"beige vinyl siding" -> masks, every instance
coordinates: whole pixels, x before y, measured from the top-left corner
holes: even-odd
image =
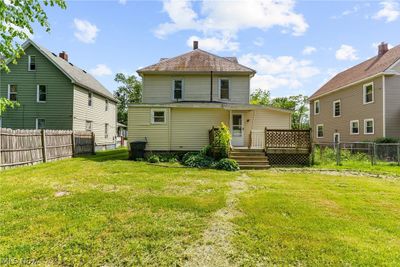
[[[116,130],[116,105],[113,101],[109,101],[108,111],[105,111],[105,98],[92,92],[92,106],[88,106],[88,90],[82,88],[78,86],[74,86],[74,115],[73,126],[74,130],[85,131],[86,129],[86,121],[92,121],[92,130],[95,134],[96,138],[96,144],[99,145],[113,144],[115,142]],[[105,124],[108,123],[108,138],[105,138]]]
[[[249,138],[250,138],[251,130],[265,130],[266,127],[270,129],[291,129],[291,114],[289,113],[267,110],[255,110],[253,111],[243,112],[244,116],[245,138],[245,146],[248,146],[250,141]]]
[[[186,108],[173,108],[171,111],[171,150],[194,151],[199,150],[209,144],[209,140],[208,131],[213,127],[219,127],[221,122],[223,122],[227,125],[229,125],[229,111],[221,109],[208,109],[192,108],[194,109]]]
[[[166,110],[166,124],[151,124],[151,112],[152,108],[130,107],[128,111],[128,142],[137,141],[143,141],[146,137],[148,142],[145,150],[152,151],[170,151],[169,123],[170,124],[169,108],[160,108]],[[159,108],[155,108],[158,110]]]
[[[211,85],[211,76],[202,74],[193,74],[191,75],[144,75],[143,80],[144,89],[143,90],[143,103],[168,103],[173,102],[172,90],[173,80],[180,79],[184,81],[183,97],[183,101],[210,101]],[[250,79],[248,75],[217,75],[213,74],[213,101],[219,101],[219,82],[221,78],[226,78],[230,80],[230,97],[229,101],[224,100],[225,102],[234,103],[249,103],[249,89]]]
[[[333,142],[333,134],[336,132],[340,133],[340,138],[342,142],[370,141],[383,136],[383,101],[382,76],[375,79],[357,84],[321,97],[319,98],[320,102],[320,114],[316,115],[313,108],[314,102],[316,99],[310,102],[311,126],[313,130],[313,137],[315,142]],[[374,103],[367,104],[363,104],[363,85],[372,81],[374,82]],[[374,134],[364,135],[364,119],[370,119],[374,119]],[[359,120],[359,135],[350,135],[350,120]],[[333,117],[333,102],[340,99],[341,103],[341,117]],[[316,125],[323,124],[324,126],[324,138],[316,138]]]
[[[386,125],[386,137],[400,137],[400,76],[385,76],[385,84],[386,98],[385,96],[386,103],[385,107]]]

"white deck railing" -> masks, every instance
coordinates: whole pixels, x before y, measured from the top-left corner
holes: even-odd
[[[265,147],[265,134],[263,130],[251,130],[251,143],[250,148],[253,149],[264,149]]]

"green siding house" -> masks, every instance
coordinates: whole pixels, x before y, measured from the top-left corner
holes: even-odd
[[[64,51],[58,55],[40,46],[30,39],[23,44],[25,54],[18,60],[18,64],[8,64],[10,72],[0,71],[0,96],[17,102],[21,105],[14,109],[7,110],[1,118],[1,128],[24,129],[51,129],[85,131],[93,131],[96,136],[96,144],[100,147],[107,147],[115,145],[117,128],[116,113],[116,101],[108,90],[92,76],[84,70],[77,67],[68,61],[68,56]]]

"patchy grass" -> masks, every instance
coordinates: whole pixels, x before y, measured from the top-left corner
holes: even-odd
[[[0,259],[25,259],[36,260],[39,264],[58,265],[80,265],[89,263],[93,265],[176,265],[183,261],[182,256],[185,248],[200,237],[206,226],[210,216],[225,205],[225,194],[229,187],[229,182],[236,174],[214,171],[169,167],[155,167],[144,162],[133,162],[125,160],[128,156],[124,149],[119,151],[103,152],[94,157],[79,158],[8,170],[1,173],[0,184]]]
[[[397,163],[393,163],[378,161],[376,165],[372,165],[370,161],[343,160],[339,166],[334,161],[317,164],[312,167],[315,169],[342,170],[347,171],[352,171],[363,172],[380,175],[396,176],[400,176],[400,167]]]
[[[342,266],[351,265],[381,265],[398,266],[400,262],[400,181],[361,177],[333,176],[310,174],[292,174],[249,172],[248,175],[252,178],[249,183],[251,190],[242,194],[239,207],[245,215],[235,219],[238,229],[234,242],[239,251],[244,252],[235,259],[245,265],[254,265],[258,263],[269,265],[303,265],[307,266],[324,265],[338,265]]]
[[[0,260],[9,259],[20,262],[34,261],[40,265],[110,265],[183,266],[197,260],[191,253],[199,251],[208,255],[219,255],[219,259],[208,258],[206,262],[229,262],[229,265],[391,265],[400,266],[400,180],[320,174],[262,171],[244,171],[236,173],[182,167],[178,164],[164,164],[152,165],[145,162],[126,161],[127,152],[122,150],[99,153],[95,156],[85,157],[2,171],[0,177]],[[210,246],[213,250],[224,251],[223,255],[207,251]],[[218,240],[213,240],[211,233],[217,233]],[[241,191],[235,187],[240,182]]]

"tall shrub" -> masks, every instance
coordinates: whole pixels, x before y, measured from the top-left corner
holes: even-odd
[[[229,153],[231,136],[230,132],[227,126],[222,122],[221,123],[220,128],[216,131],[215,132],[214,140],[212,144],[213,156],[216,159],[227,158]]]

